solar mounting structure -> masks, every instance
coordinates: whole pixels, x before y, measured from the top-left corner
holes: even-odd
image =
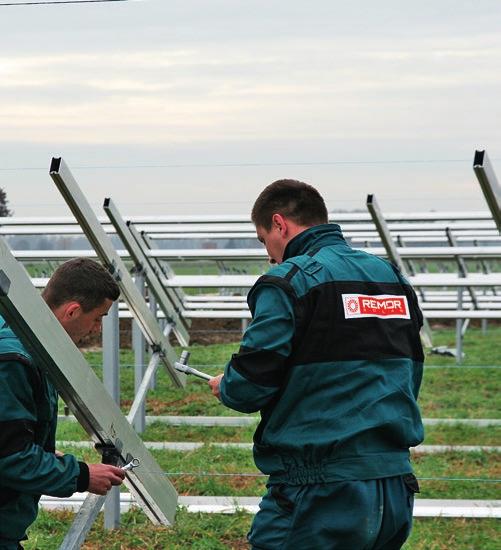
[[[142,467],[127,471],[125,483],[137,502],[154,524],[172,525],[175,517],[177,502],[177,492],[169,481],[93,371],[32,284],[26,271],[12,255],[6,243],[0,238],[0,312],[27,349],[36,363],[49,377],[76,418],[95,442],[112,450],[118,465],[124,465],[132,458],[138,458]],[[71,540],[63,544],[63,548],[78,548],[102,505],[105,497],[89,495],[82,520],[72,527]]]
[[[140,327],[148,343],[154,352],[158,353],[158,358],[165,366],[174,384],[178,387],[184,387],[186,382],[186,376],[176,371],[174,367],[177,357],[174,350],[160,327],[115,249],[66,164],[62,158],[53,158],[50,167],[50,175],[77,220],[101,261],[112,273],[119,284],[122,296]],[[181,324],[172,319],[170,325],[180,344],[184,346],[188,344],[187,335]]]
[[[128,251],[135,265],[136,273],[140,273],[145,277],[148,288],[152,293],[160,307],[164,313],[169,324],[177,328],[177,334],[182,345],[187,345],[189,341],[188,324],[185,319],[181,316],[183,305],[173,289],[165,288],[159,279],[160,272],[157,266],[153,263],[156,259],[148,257],[142,247],[144,242],[139,236],[133,226],[124,221],[112,199],[106,197],[103,207],[121,240]]]

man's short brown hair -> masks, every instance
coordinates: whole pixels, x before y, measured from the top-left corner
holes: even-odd
[[[271,230],[273,214],[278,213],[302,226],[308,227],[321,224],[328,223],[328,213],[323,198],[313,186],[297,180],[283,179],[272,183],[263,190],[255,202],[251,215],[251,219],[256,227],[262,227],[267,231]]]
[[[120,289],[111,275],[105,268],[95,261],[85,258],[75,258],[64,263],[58,267],[50,279],[42,295],[48,306],[53,310],[66,302],[75,301],[79,303],[84,312],[88,312],[102,304],[107,299],[114,301],[119,297]]]

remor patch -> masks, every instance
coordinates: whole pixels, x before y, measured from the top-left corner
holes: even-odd
[[[386,295],[342,294],[343,306],[346,319],[369,317],[376,317],[386,319],[397,318],[406,319],[410,319],[409,307],[406,296]]]

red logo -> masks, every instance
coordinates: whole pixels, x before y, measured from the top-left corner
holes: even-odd
[[[351,298],[346,302],[346,306],[350,313],[358,313],[360,310],[359,302],[356,298]]]
[[[409,310],[406,296],[385,295],[342,294],[345,318],[375,317],[384,318],[410,318]]]

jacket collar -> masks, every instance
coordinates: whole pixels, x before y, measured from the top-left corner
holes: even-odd
[[[307,229],[297,235],[289,241],[284,251],[283,261],[299,255],[307,253],[325,246],[340,244],[346,244],[340,226],[336,224],[328,224],[315,225]]]

